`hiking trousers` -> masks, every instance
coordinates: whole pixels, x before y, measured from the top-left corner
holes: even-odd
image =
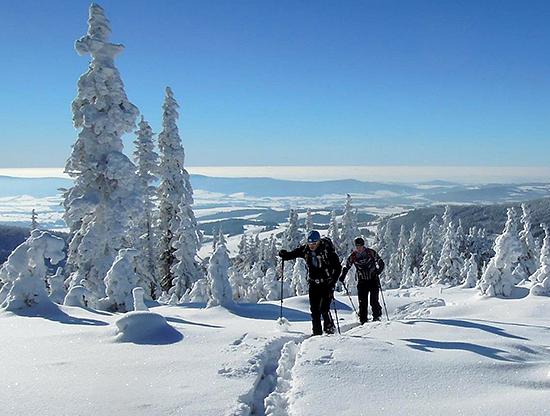
[[[377,278],[372,279],[359,279],[357,284],[359,305],[359,316],[361,324],[362,324],[368,321],[368,314],[369,296],[372,311],[373,319],[378,320],[382,314],[382,308],[379,302],[379,282]]]
[[[327,283],[317,283],[310,281],[309,286],[309,297],[312,325],[312,331],[314,335],[321,335],[324,331],[328,333],[334,333],[334,323],[330,311],[330,307],[333,295],[333,288]],[[323,319],[323,328],[321,325],[321,316]]]

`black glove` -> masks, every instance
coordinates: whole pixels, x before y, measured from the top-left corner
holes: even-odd
[[[281,257],[284,261],[287,257],[288,259],[288,251],[284,249],[280,250],[278,254],[280,258]]]
[[[345,280],[346,274],[342,273],[339,277],[338,279],[342,284]]]

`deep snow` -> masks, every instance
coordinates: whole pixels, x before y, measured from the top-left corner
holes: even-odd
[[[374,415],[424,415],[447,414],[486,415],[541,415],[550,413],[550,302],[548,298],[528,295],[527,289],[517,288],[512,299],[484,298],[474,289],[434,287],[387,291],[385,295],[391,322],[356,324],[347,297],[337,296],[343,334],[309,338],[310,327],[307,297],[284,299],[284,315],[291,322],[288,331],[276,323],[279,313],[279,302],[204,309],[200,304],[173,306],[150,305],[151,312],[113,314],[64,306],[39,312],[46,316],[33,316],[32,309],[23,316],[7,312],[0,313],[0,354],[3,358],[0,397],[3,406],[2,415],[210,415]],[[121,335],[121,321],[132,336]],[[142,330],[147,322],[150,330]]]

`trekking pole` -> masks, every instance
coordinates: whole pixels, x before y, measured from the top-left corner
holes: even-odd
[[[281,321],[283,317],[283,290],[284,270],[284,264],[285,260],[283,258],[281,261],[281,280],[280,299],[280,317]]]
[[[383,303],[387,319],[388,322],[389,320],[389,318],[385,301],[383,292],[380,281],[379,279],[378,284],[379,282],[379,287]]]
[[[348,291],[347,287],[343,281],[342,284],[344,288],[349,299],[355,314],[357,315],[355,316],[359,316],[355,307],[349,291]]]
[[[337,311],[336,302],[334,295],[334,292],[332,295],[332,300],[335,314],[336,320],[336,324],[339,336],[340,334],[341,336],[341,332],[340,328],[338,315]]]

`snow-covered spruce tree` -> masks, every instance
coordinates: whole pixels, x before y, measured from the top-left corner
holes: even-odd
[[[229,280],[232,290],[233,300],[238,303],[246,301],[246,293],[245,282],[242,273],[234,267],[230,267],[229,272]]]
[[[184,166],[185,153],[181,141],[177,125],[179,106],[170,87],[166,87],[163,109],[163,129],[158,137],[160,158],[159,174],[161,181],[158,189],[159,207],[159,245],[158,252],[160,253],[159,272],[162,277],[161,284],[163,290],[167,291],[172,287],[175,274],[178,273],[185,281],[185,287],[189,288],[200,276],[195,257],[203,236],[198,229],[197,222],[191,207],[193,203],[193,192],[188,173]]]
[[[545,295],[550,296],[550,227],[545,224],[541,224],[541,226],[544,230],[545,234],[539,260],[539,268],[531,275],[531,279],[534,284],[531,290],[531,294],[538,295]]]
[[[106,297],[99,300],[99,304],[103,309],[115,312],[127,312],[133,310],[133,296],[132,292],[134,288],[138,286],[138,276],[136,272],[136,258],[140,253],[134,249],[121,249],[111,267],[108,271],[105,278],[106,292]]]
[[[306,264],[303,259],[298,259],[295,263],[293,268],[292,281],[292,287],[294,292],[299,296],[307,294],[309,291],[308,278],[308,274]]]
[[[0,308],[12,311],[34,306],[38,304],[44,306],[52,303],[48,296],[45,283],[48,268],[44,259],[49,259],[51,264],[57,264],[65,258],[64,250],[65,246],[64,240],[45,231],[33,230],[29,238],[18,246],[9,256],[7,260],[0,269],[0,280],[3,284],[0,294]]]
[[[352,200],[351,196],[347,193],[346,201],[342,218],[342,226],[340,238],[340,250],[339,254],[342,256],[349,256],[355,247],[354,246],[354,239],[359,236],[359,230],[357,224],[356,212],[352,205]]]
[[[249,272],[245,274],[245,280],[247,283],[247,289],[246,298],[249,303],[256,303],[260,300],[265,299],[266,295],[266,291],[264,285],[264,274],[259,264],[255,263],[252,267]]]
[[[409,238],[406,234],[404,225],[401,225],[400,230],[398,243],[396,249],[391,254],[384,274],[383,285],[385,288],[392,289],[400,287],[402,281],[406,276],[407,265],[404,263],[407,259],[407,247]]]
[[[131,232],[131,223],[137,219],[142,208],[139,183],[135,174],[135,166],[122,152],[123,147],[122,136],[133,130],[138,112],[137,108],[128,101],[120,75],[113,60],[123,49],[122,45],[110,43],[108,39],[111,33],[110,25],[100,5],[92,4],[89,11],[88,33],[76,42],[75,48],[80,55],[91,54],[91,61],[88,71],[79,78],[78,93],[72,104],[74,126],[80,131],[64,170],[74,179],[74,186],[64,194],[65,221],[70,231],[70,239],[66,269],[71,287],[82,282],[95,299],[105,296],[104,278],[120,249],[133,246],[136,238]]]
[[[295,209],[291,209],[289,213],[289,217],[288,224],[283,236],[283,247],[288,250],[292,250],[302,244],[304,238],[303,234],[300,230],[298,224],[298,214]]]
[[[38,215],[37,214],[35,209],[32,209],[31,216],[31,231],[34,230],[38,229],[39,226],[37,220]]]
[[[478,265],[476,260],[476,256],[473,254],[465,261],[462,271],[462,288],[472,288],[476,286],[478,282]]]
[[[281,298],[280,281],[277,277],[277,273],[276,273],[275,269],[271,268],[267,270],[267,271],[264,277],[263,285],[265,289],[265,300],[270,301],[278,300]],[[284,292],[284,286],[283,289]]]
[[[518,269],[516,273],[521,280],[529,278],[539,267],[539,262],[540,252],[531,231],[531,226],[532,222],[530,208],[525,204],[521,204],[522,210],[521,223],[523,224],[523,228],[519,233],[519,237],[522,244],[522,253],[519,259]]]
[[[154,223],[155,213],[155,201],[157,190],[154,183],[157,178],[158,166],[158,155],[155,150],[153,139],[153,132],[150,126],[142,116],[136,132],[134,158],[137,168],[136,173],[139,179],[142,190],[142,196],[143,204],[141,217],[136,225],[139,233],[139,239],[137,243],[138,250],[143,254],[136,259],[137,263],[139,280],[138,283],[140,287],[144,288],[146,297],[156,299],[160,294],[160,285],[158,279],[156,279],[156,259]]]
[[[522,252],[521,242],[519,239],[517,228],[517,217],[514,208],[509,208],[507,214],[507,220],[503,232],[496,239],[494,245],[494,250],[495,254],[488,264],[479,282],[479,287],[482,293],[488,296],[503,296],[507,297],[511,295],[515,279],[513,272],[515,266]]]
[[[415,222],[409,236],[408,247],[406,254],[408,258],[406,262],[409,266],[409,270],[412,271],[416,268],[420,268],[422,260],[422,250],[421,239],[418,233],[417,226]],[[418,282],[414,283],[418,285]]]
[[[314,226],[312,217],[312,213],[310,208],[308,208],[306,213],[305,224],[304,226],[305,230],[305,234],[307,235],[310,231],[314,229]]]
[[[54,302],[59,304],[63,304],[65,296],[66,296],[66,292],[64,284],[64,272],[62,268],[58,267],[55,274],[47,278],[49,289],[49,298]]]
[[[208,282],[206,278],[202,278],[193,283],[193,286],[188,295],[189,302],[196,303],[207,303],[210,297],[209,286]]]
[[[341,242],[340,239],[339,226],[336,214],[336,211],[332,210],[331,212],[331,216],[329,226],[327,233],[328,238],[332,241],[336,251],[338,254],[340,251],[340,246]]]
[[[172,275],[179,280],[182,290],[177,296],[181,297],[185,291],[193,286],[193,283],[203,276],[200,266],[196,259],[197,253],[200,247],[200,243],[197,224],[194,214],[190,206],[183,201],[180,205],[180,224],[176,231],[178,239],[171,244],[177,250],[173,253],[177,263],[172,266]],[[219,240],[217,245],[221,245]]]
[[[440,233],[440,225],[436,215],[430,221],[426,232],[422,249],[422,261],[420,270],[421,282],[422,286],[427,286],[436,281],[437,265],[441,253],[440,238],[439,231]]]
[[[207,280],[209,285],[209,299],[206,307],[220,306],[230,306],[233,302],[232,289],[229,280],[229,274],[230,260],[225,243],[224,239],[222,234],[220,239],[212,256],[209,263]]]
[[[453,286],[460,284],[461,271],[464,262],[459,250],[459,241],[457,238],[456,229],[453,223],[449,221],[444,237],[443,244],[440,258],[437,265],[438,267],[438,271],[435,283],[443,284]]]

